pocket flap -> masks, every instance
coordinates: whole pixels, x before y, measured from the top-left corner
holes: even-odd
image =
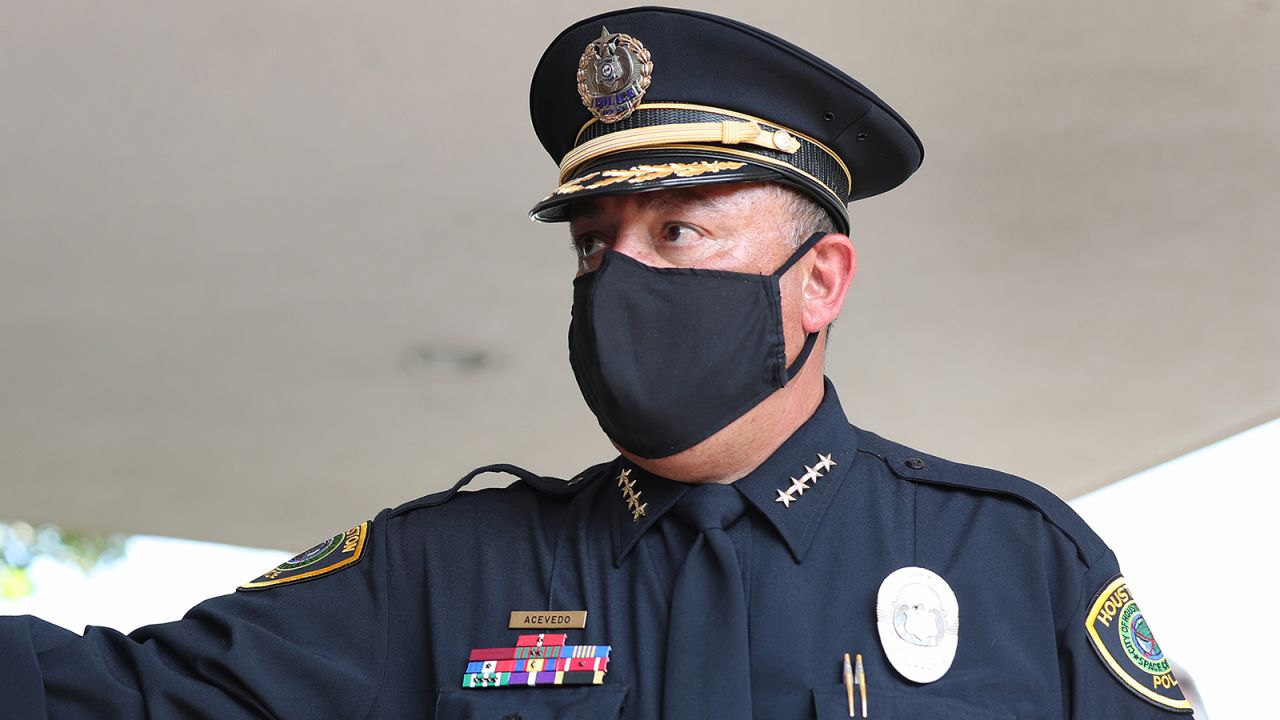
[[[932,696],[923,690],[908,693],[899,691],[889,693],[882,688],[868,697],[868,717],[877,720],[919,720],[923,718],[946,718],[950,720],[1015,720],[1011,714],[978,707],[956,699]],[[812,690],[817,720],[849,720],[847,696],[844,685],[836,685]],[[858,705],[858,717],[862,708]]]
[[[605,684],[597,686],[577,687],[512,687],[477,689],[441,688],[436,705],[436,717],[452,720],[606,720],[620,717],[628,686],[621,684]]]

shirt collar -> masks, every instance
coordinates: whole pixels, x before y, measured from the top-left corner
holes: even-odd
[[[756,469],[733,484],[772,525],[786,544],[796,562],[803,562],[821,521],[849,470],[856,452],[856,435],[846,418],[831,381],[825,380],[823,400],[812,416],[772,455]],[[608,502],[613,528],[614,565],[620,565],[642,535],[660,519],[693,486],[656,476],[622,458],[615,465],[606,494],[614,497]]]

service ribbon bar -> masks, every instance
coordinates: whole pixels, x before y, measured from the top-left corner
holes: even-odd
[[[496,673],[492,675],[484,675],[477,673],[468,673],[463,677],[462,688],[477,688],[562,685],[603,685],[604,670],[595,672],[549,672],[527,673],[523,672],[507,673]]]
[[[583,645],[565,645],[566,634],[520,635],[515,647],[493,648],[478,648],[471,651],[462,682],[464,688],[561,685],[600,685],[607,670],[611,646]]]
[[[562,646],[566,643],[567,634],[544,634],[528,634],[518,636],[516,647],[529,647]]]
[[[582,658],[566,657],[539,659],[519,659],[476,661],[468,662],[466,673],[491,674],[497,672],[532,672],[555,671],[567,672],[586,671],[607,671],[608,656]]]
[[[551,659],[565,657],[583,657],[590,658],[599,657],[608,658],[610,646],[566,646],[495,648],[478,648],[471,651],[468,661],[512,660],[519,659]]]

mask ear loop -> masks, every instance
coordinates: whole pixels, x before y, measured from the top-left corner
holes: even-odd
[[[812,249],[821,239],[825,237],[828,233],[821,231],[812,234],[805,242],[798,246],[791,256],[772,274],[779,278],[784,274],[800,259]]]
[[[819,332],[814,332],[808,334],[801,350],[797,357],[784,371],[783,386],[797,375],[814,348]],[[774,273],[774,277],[780,278],[784,274],[800,259],[806,254],[823,238],[829,233],[819,231],[814,233],[803,243],[797,249]]]

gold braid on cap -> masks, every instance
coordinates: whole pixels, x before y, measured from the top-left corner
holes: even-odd
[[[839,155],[814,138],[773,122],[732,110],[685,103],[656,102],[640,104],[630,116],[609,124],[593,119],[584,124],[575,138],[575,146],[560,159],[559,179],[562,184],[571,183],[575,174],[600,159],[633,151],[700,150],[782,168],[816,182],[841,203],[846,202],[852,187],[851,173]]]
[[[722,122],[684,123],[643,127],[615,132],[592,139],[574,148],[563,157],[560,164],[560,181],[564,182],[580,167],[598,157],[628,150],[676,144],[708,142],[726,145],[750,144],[791,154],[800,149],[800,141],[785,130],[770,131],[755,122],[727,120]]]

